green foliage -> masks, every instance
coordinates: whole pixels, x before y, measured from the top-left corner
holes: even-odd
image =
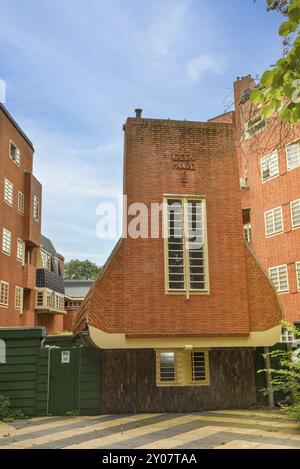
[[[279,369],[272,368],[259,370],[258,373],[270,373],[272,386],[274,392],[278,392],[283,395],[283,399],[280,403],[281,407],[291,417],[300,422],[300,350],[299,353],[299,358],[295,360],[295,356],[292,350],[285,350],[277,349],[263,356],[268,357],[279,364]],[[285,322],[284,321],[283,327],[293,333],[296,338],[300,338],[300,331],[295,327]],[[268,390],[263,390],[266,395]]]
[[[77,259],[65,263],[64,275],[65,279],[74,280],[95,280],[95,279],[102,268],[98,266],[94,263],[88,260],[82,261]]]
[[[22,411],[17,409],[11,409],[11,406],[9,397],[0,394],[0,420],[7,422],[10,422],[16,419],[21,419],[25,418],[25,417]]]
[[[284,15],[285,20],[281,25],[279,29],[279,34],[283,39],[286,45],[287,39],[291,34],[295,35],[291,39],[289,49],[284,57],[280,58],[272,68],[264,72],[261,77],[258,87],[253,90],[251,94],[251,101],[256,105],[261,105],[261,111],[264,118],[267,119],[273,115],[277,115],[284,121],[294,124],[300,121],[300,0],[267,0],[267,4],[268,10],[278,10]]]

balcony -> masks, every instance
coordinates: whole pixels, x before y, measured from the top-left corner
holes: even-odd
[[[39,288],[47,288],[56,292],[64,295],[64,284],[63,277],[62,277],[51,271],[46,269],[37,269],[36,272],[36,286]]]
[[[65,297],[61,294],[47,288],[39,288],[36,290],[35,305],[35,311],[38,313],[54,314],[58,314],[65,315],[66,313],[64,306]]]
[[[36,267],[30,264],[25,264],[23,267],[23,285],[25,289],[27,289],[34,290],[36,286]]]

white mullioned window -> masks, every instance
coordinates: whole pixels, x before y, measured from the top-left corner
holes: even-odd
[[[300,226],[300,199],[293,201],[290,204],[291,215],[292,227],[295,228]]]
[[[297,282],[297,288],[299,292],[300,290],[300,261],[295,263],[296,272]]]
[[[33,219],[37,222],[39,222],[40,214],[40,202],[39,197],[35,194],[34,193],[33,200]]]
[[[157,386],[201,386],[210,384],[209,369],[209,354],[207,350],[200,350],[196,349],[191,351],[176,349],[178,350],[162,350],[156,351],[156,368]]]
[[[23,288],[16,286],[15,291],[15,309],[18,310],[22,312],[23,306]]]
[[[9,157],[19,166],[20,166],[21,160],[21,153],[19,148],[11,141],[10,140],[9,151]]]
[[[0,281],[0,306],[5,307],[7,307],[9,303],[9,283],[4,281]]]
[[[2,238],[2,252],[6,254],[10,255],[11,251],[11,232],[8,230],[4,228],[3,227]]]
[[[266,236],[270,236],[279,233],[283,232],[284,227],[283,224],[283,217],[282,206],[275,208],[266,212],[265,213],[265,226]]]
[[[267,181],[279,175],[279,174],[278,151],[276,149],[273,153],[262,158],[261,159],[261,177],[263,182]]]
[[[165,211],[164,224],[165,228],[164,232],[165,240],[166,293],[185,293],[187,297],[192,293],[208,293],[209,288],[208,269],[208,259],[206,233],[206,222],[205,199],[200,197],[188,196],[166,196],[164,207]]]
[[[288,270],[286,263],[285,265],[282,265],[269,268],[269,276],[272,282],[278,293],[282,293],[289,292]]]
[[[294,143],[287,145],[286,146],[286,154],[287,166],[287,170],[291,170],[300,166],[300,143],[298,142],[299,143]]]
[[[251,225],[249,222],[248,224],[244,224],[243,228],[244,230],[244,239],[249,243],[251,243],[252,237]]]
[[[24,241],[19,238],[17,240],[17,259],[22,262],[24,262],[24,251],[25,253],[24,246]]]
[[[24,215],[25,205],[25,197],[23,193],[24,192],[18,191],[18,212],[22,215]]]
[[[41,253],[42,265],[44,269],[52,271],[51,270],[51,264],[52,266],[51,260],[52,256],[46,251],[41,248],[40,251]]]
[[[11,207],[13,204],[13,183],[7,179],[5,177],[4,190],[4,198],[5,202],[9,204]]]
[[[265,120],[263,118],[260,113],[259,111],[258,113],[253,116],[249,121],[245,123],[244,130],[244,138],[247,139],[251,138],[253,136],[265,128],[266,124]]]
[[[283,328],[281,334],[281,343],[292,343],[295,339],[294,335],[290,330]]]

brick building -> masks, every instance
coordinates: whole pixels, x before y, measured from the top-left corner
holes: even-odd
[[[240,176],[241,180],[242,202],[245,235],[263,266],[270,276],[278,292],[284,309],[285,317],[289,322],[300,322],[300,125],[293,126],[283,123],[276,118],[272,118],[265,122],[258,113],[256,108],[249,101],[249,90],[255,86],[255,80],[250,76],[236,80],[234,87],[235,114],[237,149]]]
[[[1,243],[0,260],[0,327],[30,326],[46,326],[49,332],[60,332],[64,331],[63,317],[66,313],[64,308],[63,257],[56,252],[50,240],[41,235],[41,213],[42,191],[41,185],[32,174],[34,148],[31,142],[3,105],[0,105],[0,236]]]
[[[275,290],[249,245],[244,242],[234,128],[230,118],[224,123],[217,120],[209,123],[146,119],[141,118],[141,111],[137,110],[136,118],[129,118],[125,125],[124,191],[131,216],[125,225],[129,227],[137,223],[134,217],[134,203],[145,203],[147,226],[141,237],[124,236],[118,243],[84,302],[75,321],[74,332],[76,338],[91,342],[101,349],[101,411],[106,412],[152,411],[175,412],[249,406],[256,403],[255,382],[254,348],[274,345],[280,337],[281,306]],[[153,204],[163,207],[159,219],[153,216]]]
[[[1,240],[0,263],[0,326],[27,326],[36,324],[34,310],[35,302],[36,268],[37,256],[39,251],[41,227],[41,202],[42,190],[41,185],[32,174],[33,155],[34,151],[32,143],[4,107],[0,104],[0,234]]]

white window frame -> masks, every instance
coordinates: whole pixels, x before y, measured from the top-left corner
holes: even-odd
[[[20,312],[22,313],[23,309],[23,293],[24,291],[22,287],[16,286],[15,289],[15,309]]]
[[[11,247],[12,235],[10,231],[5,228],[3,228],[2,233],[2,252],[7,255],[10,255],[11,253]]]
[[[9,283],[5,281],[1,280],[0,283],[0,307],[2,307],[7,308],[9,304]],[[2,300],[6,299],[7,298],[6,302]]]
[[[17,238],[17,260],[23,263],[24,265],[25,255],[25,245],[23,240],[19,238]]]
[[[13,184],[9,179],[5,178],[4,185],[4,200],[8,205],[12,207],[13,205],[13,200],[14,188]]]
[[[244,139],[247,140],[251,138],[255,135],[259,133],[266,128],[266,122],[265,120],[261,115],[259,111],[244,124]]]
[[[38,223],[40,219],[40,201],[39,197],[35,194],[33,196],[33,219]]]
[[[21,152],[17,145],[11,140],[10,139],[9,146],[9,156],[12,161],[18,166],[20,167],[21,161]],[[16,157],[12,155],[12,145],[16,150]]]
[[[284,225],[283,214],[283,210],[282,206],[279,206],[265,212],[264,216],[265,220],[265,233],[267,238],[268,238],[275,235],[280,234],[284,232]],[[275,212],[279,210],[280,211],[281,217],[282,226],[281,229],[277,229],[276,231],[275,216]],[[270,213],[272,216],[272,225],[273,229],[272,232],[268,232],[267,218]]]
[[[295,267],[297,282],[297,290],[300,291],[300,261],[298,261],[295,263]]]
[[[286,159],[287,171],[291,171],[299,167],[300,167],[300,143],[299,141],[297,142],[292,142],[286,145],[285,147]],[[292,166],[291,167],[289,163],[288,152],[288,147],[295,146],[293,145],[297,145],[298,147],[298,162],[296,165]]]
[[[165,294],[175,294],[184,295],[188,298],[192,295],[210,295],[209,272],[207,229],[206,198],[203,196],[176,194],[178,195],[168,194],[164,194],[163,198],[164,202],[163,207],[163,229],[164,237],[165,271]],[[203,221],[204,251],[204,267],[205,289],[192,289],[190,286],[191,281],[190,280],[191,271],[189,263],[189,252],[187,248],[188,240],[188,201],[197,201],[199,200],[202,204]],[[169,255],[168,236],[169,231],[168,220],[168,200],[181,201],[183,212],[183,239],[182,243],[184,252],[183,256],[184,260],[184,282],[184,289],[174,289],[169,288],[169,260],[168,253]]]
[[[290,331],[288,329],[282,328],[280,342],[283,343],[293,343],[295,339],[295,338],[294,334]]]
[[[269,268],[269,276],[275,288],[279,294],[285,293],[289,293],[290,292],[289,281],[288,267],[287,264],[281,264],[283,265],[274,266]],[[284,266],[286,274],[286,279],[287,289],[282,289],[280,285],[280,268],[281,270]],[[277,277],[278,289],[276,286],[272,278],[271,271],[274,271],[272,270],[277,270]]]
[[[261,178],[263,184],[279,176],[279,157],[278,150],[274,150],[271,154],[265,156],[260,159],[261,174]],[[264,178],[264,167],[265,161],[267,164],[267,168],[269,171],[269,175],[270,173],[270,162],[274,156],[276,156],[277,166],[274,166],[277,168],[275,173]]]
[[[25,197],[23,192],[19,190],[18,193],[18,213],[22,215],[24,215],[25,209]]]
[[[243,225],[244,235],[244,239],[250,244],[252,240],[252,232],[251,223],[247,223]]]
[[[292,228],[295,229],[300,227],[300,221],[299,224],[295,224],[294,222],[293,211],[293,205],[298,204],[299,206],[299,210],[300,208],[300,199],[296,199],[296,200],[290,202],[290,206],[291,220]]]

